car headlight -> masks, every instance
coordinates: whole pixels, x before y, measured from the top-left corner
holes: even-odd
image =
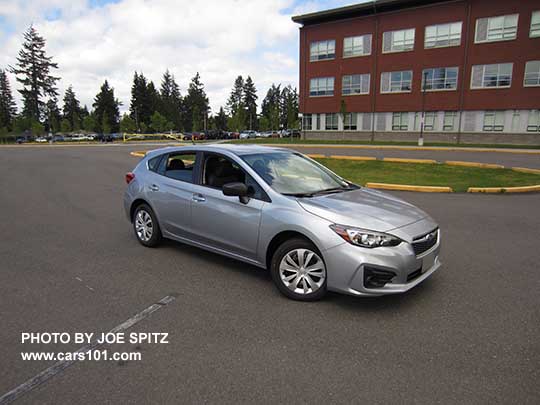
[[[400,244],[402,240],[394,236],[383,233],[351,227],[335,224],[331,224],[330,228],[345,240],[354,245],[369,248],[373,248],[385,246],[396,246]]]

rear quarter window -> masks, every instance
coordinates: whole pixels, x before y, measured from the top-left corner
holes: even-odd
[[[147,166],[149,170],[154,172],[158,172],[159,164],[163,156],[164,155],[160,155],[149,160],[148,159]]]

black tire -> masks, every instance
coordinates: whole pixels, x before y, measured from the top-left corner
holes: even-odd
[[[134,232],[137,239],[143,246],[148,247],[155,247],[159,245],[162,240],[162,236],[160,227],[156,216],[153,211],[148,205],[143,203],[138,206],[135,210],[132,219]],[[141,214],[141,220],[145,219],[150,218],[151,224],[151,235],[147,240],[144,235],[148,236],[148,233],[144,233],[138,232],[137,227],[140,223],[138,219]],[[147,224],[147,221],[142,221]],[[146,227],[147,230],[150,227]]]
[[[325,296],[327,292],[327,271],[322,255],[316,247],[308,240],[300,238],[294,238],[286,241],[280,245],[274,253],[272,257],[270,268],[271,275],[274,283],[280,292],[287,297],[294,300],[303,301],[314,301],[319,300]],[[312,292],[302,293],[297,293],[287,286],[281,276],[280,271],[280,265],[285,256],[290,253],[294,256],[297,249],[303,249],[308,250],[319,257],[312,256],[312,260],[319,259],[322,264],[324,277],[317,277],[311,276],[310,280],[313,282],[318,279],[321,284],[318,288]],[[306,281],[300,279],[298,286],[303,285],[311,285]],[[314,262],[310,261],[309,263],[305,263],[306,266]],[[288,273],[292,276],[293,273]]]

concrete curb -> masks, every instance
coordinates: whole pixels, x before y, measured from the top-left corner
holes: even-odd
[[[406,185],[398,184],[378,183],[374,183],[368,182],[365,186],[369,188],[382,189],[389,190],[412,191],[419,192],[442,193],[452,193],[453,191],[452,187],[440,186],[428,186]]]
[[[533,150],[494,148],[468,147],[425,147],[382,145],[351,145],[345,144],[341,145],[337,144],[297,144],[277,143],[273,144],[261,143],[260,145],[268,146],[285,147],[314,148],[354,149],[388,149],[392,150],[415,151],[454,151],[477,152],[513,153],[514,154],[527,154],[540,155],[540,150]]]
[[[457,161],[444,161],[444,165],[445,164],[453,166],[474,167],[479,168],[500,169],[504,169],[504,165],[473,162]]]

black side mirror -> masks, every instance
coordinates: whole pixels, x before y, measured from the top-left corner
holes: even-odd
[[[249,201],[249,189],[247,185],[243,183],[239,182],[232,182],[223,185],[222,190],[223,194],[227,196],[238,196],[240,200],[243,204],[247,204]]]

